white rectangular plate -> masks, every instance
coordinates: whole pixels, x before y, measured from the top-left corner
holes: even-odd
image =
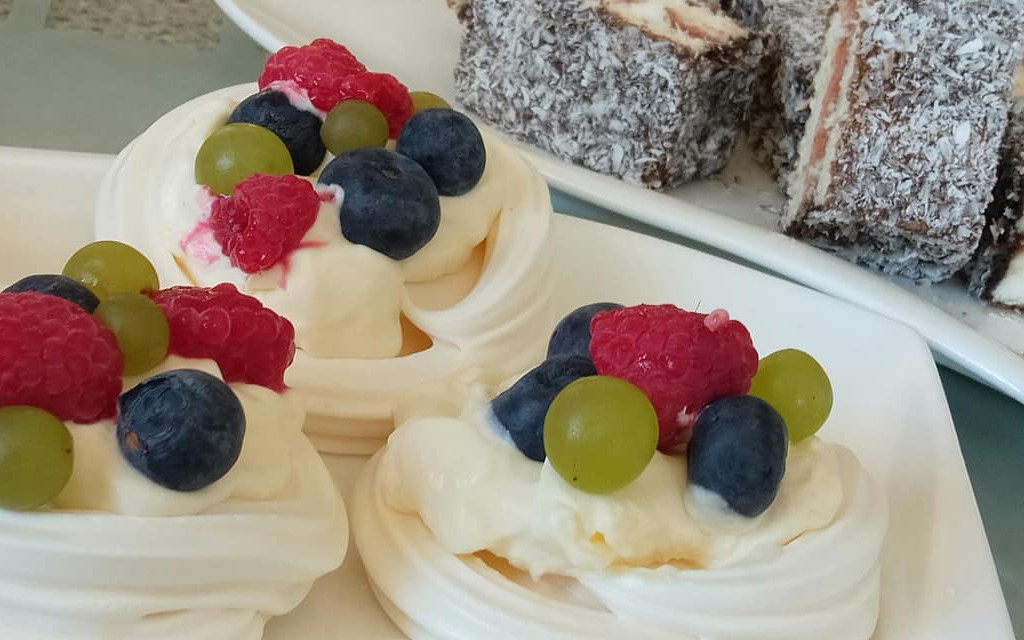
[[[1010,622],[937,372],[925,343],[910,329],[874,314],[800,287],[695,251],[638,234],[557,215],[557,299],[561,312],[592,301],[670,302],[689,309],[725,308],[747,325],[762,355],[783,347],[798,347],[814,354],[831,375],[836,405],[822,436],[849,446],[886,489],[892,520],[884,551],[882,613],[876,640],[953,640],[972,636],[989,640],[1012,640]],[[4,249],[0,254],[0,288],[27,274],[58,271],[72,251],[91,240],[92,205],[99,180],[113,158],[108,156],[0,148],[0,219]],[[295,611],[268,624],[266,640],[401,639],[374,601],[353,544],[343,568],[321,579],[308,599]],[[326,457],[343,494],[347,494],[364,459],[356,457]]]
[[[818,290],[865,307],[909,325],[925,337],[943,361],[1024,403],[1024,315],[991,307],[972,297],[958,280],[927,287],[879,275],[787,237],[775,230],[775,216],[766,212],[765,206],[777,207],[782,200],[773,182],[741,146],[730,166],[719,176],[660,194],[567,163],[525,145],[517,144],[555,188],[617,213],[732,254]],[[306,0],[297,4],[275,0],[215,0],[225,13],[260,44],[272,52],[285,44],[303,44],[317,37],[331,37],[348,46],[369,68],[394,74],[414,89],[428,90],[450,98],[454,95],[452,72],[457,59],[461,28],[445,0]]]

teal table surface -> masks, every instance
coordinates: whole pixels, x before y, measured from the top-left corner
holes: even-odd
[[[179,0],[176,4],[202,18],[207,29],[215,32],[211,42],[183,36],[176,45],[173,29],[163,29],[162,43],[147,39],[153,28],[134,38],[130,28],[112,36],[101,17],[90,24],[79,20],[72,28],[109,32],[101,33],[55,28],[44,27],[51,5],[43,0],[0,0],[0,105],[0,145],[108,153],[115,153],[164,112],[192,97],[226,85],[254,81],[267,54],[216,12],[210,0]],[[949,369],[940,367],[940,373],[1017,635],[1024,638],[1024,406]],[[687,244],[673,236],[555,191],[552,195],[556,210]],[[131,2],[78,3],[98,11],[111,4],[126,8]],[[164,5],[161,0],[131,4],[142,12],[148,5]]]

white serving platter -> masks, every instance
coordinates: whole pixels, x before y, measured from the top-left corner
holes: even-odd
[[[882,611],[875,640],[951,640],[969,637],[1010,640],[1014,635],[937,372],[925,342],[909,328],[854,306],[706,254],[641,235],[559,215],[554,228],[559,241],[556,297],[562,311],[596,300],[667,302],[707,311],[721,306],[746,323],[761,354],[792,345],[815,354],[830,374],[836,398],[833,414],[821,435],[849,446],[884,487],[890,504],[891,527],[884,549]],[[114,157],[0,147],[0,226],[3,230],[0,257],[0,288],[29,273],[58,271],[73,250],[92,239],[92,208],[98,184]],[[390,640],[402,637],[376,604],[352,544],[344,567],[320,580],[307,600],[293,613],[270,622],[265,640]],[[326,460],[344,495],[348,495],[364,458],[327,456]]]
[[[787,237],[775,230],[775,217],[767,208],[778,207],[782,200],[768,175],[752,160],[742,144],[730,166],[720,176],[660,194],[569,164],[525,145],[518,145],[555,188],[617,213],[739,257],[775,273],[908,324],[926,338],[940,360],[1024,403],[1024,315],[991,307],[972,297],[958,280],[928,287],[875,274]],[[456,62],[462,28],[443,0],[307,0],[297,3],[274,0],[215,0],[225,13],[256,41],[272,52],[285,44],[303,44],[317,37],[329,37],[345,44],[371,69],[393,73],[413,88],[453,97],[452,70]]]

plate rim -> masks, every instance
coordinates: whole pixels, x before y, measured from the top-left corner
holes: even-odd
[[[658,245],[669,251],[699,255],[701,259],[722,269],[756,278],[774,280],[780,287],[803,290],[804,294],[833,307],[847,307],[856,314],[870,316],[883,327],[897,333],[912,346],[913,351],[920,353],[921,377],[926,377],[930,394],[940,401],[934,411],[941,418],[943,437],[948,440],[950,449],[948,455],[955,459],[959,477],[966,480],[966,484],[957,483],[967,494],[965,506],[970,509],[971,530],[980,533],[984,546],[978,552],[985,565],[979,569],[989,582],[989,589],[1002,596],[999,603],[999,620],[990,622],[1006,628],[1007,638],[1013,637],[1008,607],[1000,587],[991,547],[988,541],[949,409],[935,365],[922,338],[909,327],[884,316],[806,287],[696,249],[626,229],[559,214],[554,220],[554,233],[565,233],[564,228],[587,228],[599,233],[628,237],[646,245]],[[26,171],[43,163],[51,168],[63,164],[70,172],[83,174],[77,180],[92,180],[93,190],[97,189],[104,171],[114,160],[115,156],[100,154],[84,154],[56,151],[0,147],[0,163],[26,167]],[[85,207],[78,210],[92,220],[91,207]]]

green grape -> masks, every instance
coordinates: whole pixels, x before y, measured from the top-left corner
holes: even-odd
[[[138,375],[148,371],[164,360],[167,354],[169,342],[169,326],[166,317],[160,308],[145,295],[135,293],[113,294],[103,299],[93,314],[97,319],[114,333],[120,350],[124,358],[124,374],[129,375]]]
[[[814,435],[821,427],[830,414],[833,400],[833,392],[828,376],[819,363],[811,355],[796,349],[783,349],[761,359],[757,372],[752,381],[749,393],[767,402],[781,415],[787,427],[790,440],[795,443]]]
[[[137,293],[144,291],[159,289],[159,282],[157,274],[151,262],[142,254],[128,245],[114,241],[97,241],[83,247],[73,254],[64,267],[62,274],[82,283],[101,299],[116,293]]]
[[[331,154],[338,155],[354,149],[366,147],[383,147],[387,142],[389,134],[389,127],[386,117],[377,107],[366,101],[352,99],[340,102],[327,114],[321,129],[321,139]]]
[[[433,108],[441,108],[450,109],[451,105],[447,101],[433,93],[422,91],[416,91],[409,94],[412,100],[414,114],[423,110]]]
[[[24,406],[10,406],[0,409],[0,508],[12,510],[29,510],[37,508],[53,500],[63,489],[71,476],[74,453],[72,437],[64,423],[48,412],[34,407]]]
[[[290,153],[282,140],[268,129],[249,123],[230,123],[216,130],[202,143],[195,160],[195,179],[198,184],[207,185],[213,192],[229,196],[238,182],[256,173],[272,175],[282,175],[295,173]]]
[[[547,458],[553,467],[568,483],[588,493],[607,494],[626,486],[640,475],[654,455],[659,435],[658,420],[652,404],[642,391],[627,381],[607,376],[588,376],[573,381],[557,395],[548,409],[544,423],[544,442]]]

